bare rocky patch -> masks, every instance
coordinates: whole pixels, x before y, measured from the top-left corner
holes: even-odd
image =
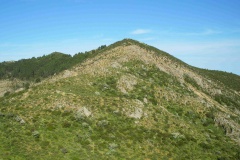
[[[127,75],[123,75],[122,78],[121,76],[117,83],[117,87],[121,92],[126,94],[130,91],[134,89],[134,85],[138,84],[137,83],[137,78],[135,76],[128,74]]]

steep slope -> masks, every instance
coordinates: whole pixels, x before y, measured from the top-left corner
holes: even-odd
[[[239,91],[233,87],[231,87],[209,75],[204,75],[204,71],[190,66],[166,53],[155,48],[129,39],[125,39],[109,46],[96,53],[92,53],[89,58],[71,69],[49,78],[28,89],[0,98],[0,126],[1,130],[0,139],[0,157],[4,159],[12,158],[21,159],[138,159],[240,159],[239,147],[240,143],[239,108],[240,100]],[[235,81],[240,81],[238,76]]]

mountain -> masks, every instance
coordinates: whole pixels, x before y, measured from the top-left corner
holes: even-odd
[[[77,54],[73,57],[58,53],[35,59],[40,59],[48,57],[68,57],[67,64],[72,64],[61,70],[57,67],[64,62],[59,63],[53,59],[45,62],[49,69],[55,68],[56,72],[44,77],[38,76],[42,80],[35,83],[35,77],[28,79],[16,77],[12,78],[16,83],[29,83],[29,85],[16,92],[6,94],[0,100],[0,158],[5,159],[240,159],[240,153],[239,149],[240,141],[240,77],[234,74],[218,71],[213,71],[196,68],[185,63],[167,53],[150,46],[131,39],[125,39],[108,46],[104,46],[78,56],[85,56],[78,61]],[[12,71],[7,71],[1,79],[6,83],[11,83]]]

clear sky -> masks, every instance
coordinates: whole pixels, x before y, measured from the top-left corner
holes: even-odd
[[[52,52],[57,51],[72,55],[78,52],[82,52],[97,48],[99,46],[104,44],[108,45],[124,38],[131,38],[149,44],[167,52],[191,65],[204,68],[227,71],[240,75],[240,0],[175,0],[123,0],[119,1],[109,0],[9,0],[0,0],[0,61],[18,60],[24,58],[36,57],[48,54]]]

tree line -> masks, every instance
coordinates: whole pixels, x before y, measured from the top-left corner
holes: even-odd
[[[12,79],[17,78],[22,80],[33,81],[39,82],[42,78],[46,78],[62,71],[68,69],[77,64],[82,62],[88,58],[95,56],[96,54],[106,48],[106,45],[103,45],[94,50],[84,53],[80,52],[78,53],[73,56],[66,54],[58,52],[54,52],[48,55],[45,55],[41,57],[36,57],[38,58],[33,57],[29,59],[22,59],[18,61],[10,62],[4,62],[0,63],[0,79]]]

